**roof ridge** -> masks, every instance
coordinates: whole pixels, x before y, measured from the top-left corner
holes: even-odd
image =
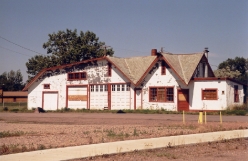
[[[133,79],[133,77],[129,66],[126,60],[127,59],[123,59],[125,60],[125,63],[127,67],[131,78]]]
[[[184,70],[184,68],[182,68],[182,65],[181,60],[179,56],[180,55],[177,55],[179,62],[182,73],[183,77],[184,77],[183,80],[186,81]],[[186,82],[185,81],[185,83],[186,83]]]

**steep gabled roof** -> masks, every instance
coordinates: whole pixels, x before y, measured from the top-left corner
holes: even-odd
[[[201,60],[204,55],[204,53],[183,54],[176,54],[166,53],[162,53],[163,57],[166,62],[176,73],[184,82],[186,85],[190,82],[191,78],[195,71],[197,66]]]
[[[127,76],[132,83],[136,85],[139,81],[145,74],[149,69],[151,66],[151,65],[155,63],[157,59],[157,56],[145,56],[141,57],[137,57],[125,58],[107,57],[108,60],[116,66],[119,70],[123,72],[123,74]]]
[[[40,72],[27,84],[23,90],[28,90],[29,87],[41,76],[47,71],[77,65],[93,61],[102,60],[104,59],[108,61],[117,67],[118,70],[132,83],[136,86],[140,83],[155,64],[158,60],[159,60],[157,56],[144,56],[140,57],[123,58],[113,57],[105,57],[92,59],[74,63],[44,69]],[[195,71],[197,66],[201,60],[204,55],[203,53],[184,54],[180,54],[162,53],[162,58],[172,69],[186,85],[189,83]]]

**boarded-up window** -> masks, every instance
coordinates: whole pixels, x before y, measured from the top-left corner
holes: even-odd
[[[162,61],[161,66],[161,75],[166,75],[166,68],[165,63],[166,62]]]
[[[205,89],[203,90],[202,91],[202,100],[217,100],[217,89]]]
[[[238,85],[234,85],[234,102],[239,102],[239,96],[238,89]]]
[[[151,87],[149,93],[150,98],[150,102],[173,102],[174,100],[174,88],[172,87]]]

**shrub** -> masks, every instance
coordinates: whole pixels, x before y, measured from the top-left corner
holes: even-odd
[[[8,111],[8,107],[4,107],[3,109],[4,111]]]
[[[20,110],[16,108],[14,109],[9,110],[12,112],[16,112],[16,113]]]

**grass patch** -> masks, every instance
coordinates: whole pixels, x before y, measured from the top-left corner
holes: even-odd
[[[3,131],[1,132],[0,133],[0,138],[10,137],[19,136],[25,135],[26,134],[22,131],[17,131],[13,132],[7,131]]]

